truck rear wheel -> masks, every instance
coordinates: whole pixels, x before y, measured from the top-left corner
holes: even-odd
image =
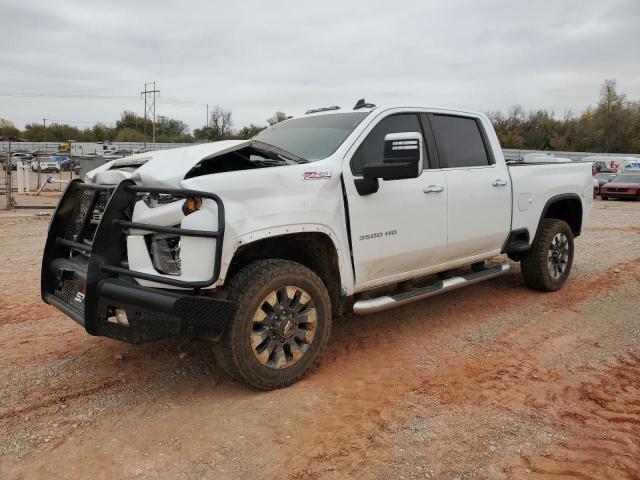
[[[328,293],[321,279],[312,270],[294,262],[275,259],[253,262],[240,271],[231,281],[228,296],[237,306],[236,314],[219,343],[214,349],[221,365],[233,378],[242,380],[257,388],[267,390],[285,387],[303,378],[315,364],[329,337],[331,326],[331,305]]]
[[[564,284],[571,270],[574,252],[573,235],[571,228],[566,222],[558,219],[543,219],[540,231],[531,248],[521,260],[521,271],[524,279],[528,286],[536,290],[549,291],[559,290]]]

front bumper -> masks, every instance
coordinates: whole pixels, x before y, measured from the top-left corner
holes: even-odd
[[[605,197],[612,198],[640,198],[640,193],[634,190],[630,191],[629,190],[621,191],[606,190],[600,189],[600,195]]]
[[[51,222],[43,256],[41,279],[41,294],[44,301],[56,307],[83,326],[89,334],[109,337],[133,343],[139,343],[183,334],[207,338],[215,338],[222,334],[235,312],[235,305],[228,301],[198,294],[200,289],[212,285],[218,278],[224,228],[224,206],[218,196],[209,193],[175,189],[141,187],[128,180],[109,186],[89,184],[77,180],[70,183],[60,200]],[[211,279],[192,282],[129,270],[126,259],[126,232],[130,229],[171,233],[182,236],[207,236],[216,238],[216,260]],[[172,227],[134,223],[130,221],[133,206],[143,192],[169,193],[179,196],[198,196],[212,199],[218,204],[218,227],[216,231],[189,230]],[[190,290],[173,291],[139,286],[133,278],[138,278]],[[126,312],[126,322],[118,321],[117,310]]]

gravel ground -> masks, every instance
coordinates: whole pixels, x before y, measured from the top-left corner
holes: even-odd
[[[277,392],[257,392],[226,377],[216,365],[208,344],[177,339],[136,346],[87,335],[81,328],[39,299],[39,265],[48,219],[28,212],[0,214],[0,288],[5,293],[0,311],[0,369],[0,479],[47,478],[267,479],[422,478],[454,479],[561,478],[640,478],[640,202],[599,202],[576,244],[576,259],[569,283],[559,292],[544,294],[525,289],[516,263],[511,273],[495,280],[385,312],[339,320],[319,369],[300,383]]]

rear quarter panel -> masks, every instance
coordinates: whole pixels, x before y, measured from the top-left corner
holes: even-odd
[[[591,162],[574,162],[570,163],[510,165],[509,170],[512,179],[513,199],[513,209],[512,230],[524,228],[528,229],[532,241],[537,229],[544,208],[547,202],[554,197],[562,195],[574,194],[582,201],[583,221],[590,214],[593,203],[593,180],[591,168]]]

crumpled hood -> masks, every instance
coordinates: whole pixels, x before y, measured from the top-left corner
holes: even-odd
[[[191,168],[202,160],[243,148],[251,143],[247,140],[226,140],[210,143],[206,143],[171,149],[154,151],[137,154],[121,159],[113,160],[87,173],[86,177],[91,182],[101,184],[116,184],[127,178],[151,186],[178,187],[180,182]]]

